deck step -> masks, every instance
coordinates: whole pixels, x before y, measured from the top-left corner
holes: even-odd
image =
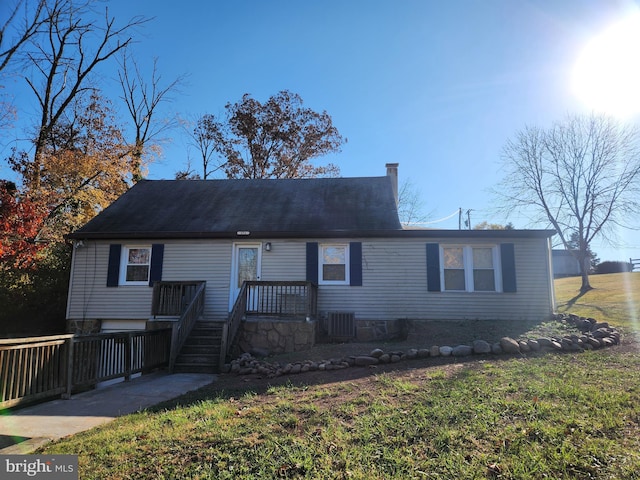
[[[220,353],[224,323],[204,320],[200,320],[194,325],[177,358],[174,367],[174,372],[187,373],[209,373],[219,371]]]
[[[174,373],[219,373],[219,368],[217,364],[213,365],[202,365],[180,364],[176,363],[174,367]]]

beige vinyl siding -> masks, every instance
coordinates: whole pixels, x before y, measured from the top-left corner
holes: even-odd
[[[321,315],[333,311],[355,312],[358,319],[380,320],[397,318],[454,320],[461,319],[499,319],[528,320],[546,318],[553,310],[548,243],[547,239],[502,239],[501,243],[513,243],[515,247],[517,293],[475,292],[427,292],[426,243],[480,245],[490,244],[486,240],[473,242],[441,238],[419,239],[324,239],[276,240],[264,239],[240,241],[226,240],[183,240],[134,242],[138,244],[165,243],[162,281],[207,281],[205,315],[212,319],[227,319],[233,245],[271,242],[271,251],[262,250],[262,281],[282,280],[299,281],[306,279],[306,241],[315,241],[319,243],[362,241],[363,285],[355,287],[340,285],[319,285],[318,306]],[[151,310],[152,288],[145,286],[106,287],[109,242],[85,242],[85,246],[75,249],[67,317],[71,319],[149,319]]]
[[[147,286],[128,286],[106,287],[107,271],[109,252],[109,243],[91,242],[86,241],[84,246],[75,250],[67,314],[68,319],[149,319],[151,315],[152,288]],[[164,251],[162,281],[206,281],[205,304],[205,316],[214,319],[226,319],[228,312],[232,241],[166,241]],[[136,241],[135,244],[147,244],[151,245],[151,241]]]
[[[265,240],[264,243],[271,242],[273,248],[268,252],[263,249],[262,258],[262,275],[261,280],[270,281],[306,281],[306,241],[282,240]]]
[[[229,294],[229,289],[231,278],[231,262],[233,241],[229,240],[207,241],[175,241],[165,242],[164,259],[162,277],[162,281],[206,281],[204,316],[208,318],[220,320],[226,319],[228,314]]]
[[[140,319],[149,318],[151,310],[152,289],[147,286],[125,286],[114,288],[106,288],[109,253],[109,243],[85,241],[84,245],[74,250],[74,257],[67,311],[67,319]]]
[[[355,312],[357,318],[370,320],[400,318],[453,320],[462,319],[494,319],[531,320],[545,318],[553,311],[553,301],[549,286],[549,269],[546,239],[520,239],[509,241],[515,244],[517,293],[481,292],[428,292],[426,277],[426,243],[482,245],[487,245],[488,241],[474,242],[462,242],[458,239],[451,240],[443,239],[403,239],[373,240],[363,239],[363,287],[339,286],[320,286],[319,297],[319,310],[323,313],[334,311]]]

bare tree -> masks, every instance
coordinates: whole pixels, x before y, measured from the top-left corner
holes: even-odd
[[[4,70],[18,51],[38,33],[40,27],[45,21],[44,15],[46,0],[39,0],[35,3],[35,7],[31,8],[28,1],[18,0],[13,8],[9,12],[8,18],[0,27],[0,73]],[[24,15],[19,14],[21,10],[24,10]],[[10,36],[12,31],[14,31],[14,35]]]
[[[497,191],[505,211],[517,210],[534,211],[540,215],[539,220],[547,222],[555,229],[565,247],[573,252],[580,264],[582,279],[581,291],[589,291],[589,255],[591,242],[599,236],[609,240],[615,227],[630,227],[630,214],[636,214],[640,206],[640,133],[638,128],[619,123],[610,117],[593,114],[589,116],[572,116],[546,130],[528,126],[506,144],[503,154],[504,177]],[[577,248],[571,250],[569,245],[577,243]]]
[[[198,178],[206,179],[224,166],[226,162],[221,158],[216,156],[216,137],[217,121],[214,115],[210,114],[203,114],[193,122],[187,122],[186,129],[191,145],[197,149],[202,167],[202,175],[197,174]],[[190,167],[186,171],[190,171]],[[190,178],[193,177],[193,172]]]
[[[408,226],[413,225],[418,225],[426,223],[429,217],[423,210],[424,202],[419,191],[411,181],[405,180],[400,186],[398,194],[398,216],[401,223]]]
[[[132,40],[130,31],[148,21],[142,17],[135,17],[122,26],[117,25],[114,17],[110,16],[107,7],[104,12],[104,22],[99,22],[94,19],[92,9],[94,0],[87,0],[79,3],[72,0],[54,0],[46,3],[45,10],[46,21],[42,26],[44,33],[33,38],[31,42],[33,47],[27,54],[29,63],[39,77],[39,81],[33,77],[25,77],[38,102],[40,117],[34,142],[35,148],[31,183],[37,192],[41,170],[41,158],[48,138],[75,98],[92,90],[90,83],[90,76],[98,66],[126,47]]]
[[[176,91],[185,78],[180,76],[165,85],[161,85],[161,78],[157,69],[157,57],[153,61],[153,68],[149,82],[147,82],[141,72],[137,62],[125,53],[120,64],[121,68],[118,74],[120,84],[122,91],[122,98],[125,103],[134,127],[134,138],[132,142],[132,154],[134,161],[134,172],[133,177],[134,181],[139,181],[142,177],[143,158],[150,148],[150,143],[160,141],[159,136],[165,131],[178,125],[176,119],[165,119],[157,120],[157,108],[161,102],[170,100],[170,94]]]
[[[43,16],[44,5],[46,0],[38,0],[33,7],[26,1],[18,0],[8,13],[6,21],[0,25],[0,76],[7,66],[11,64],[13,59],[18,53],[38,32],[40,27],[44,21]],[[17,111],[9,96],[3,92],[4,87],[0,82],[0,131],[8,129],[12,124],[17,115]]]

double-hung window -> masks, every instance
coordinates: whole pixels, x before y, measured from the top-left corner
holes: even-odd
[[[151,265],[151,256],[152,250],[150,246],[123,246],[122,249],[120,271],[120,285],[148,285]]]
[[[462,246],[441,246],[441,283],[443,291],[488,292],[498,292],[502,289],[499,263],[500,259],[498,246],[474,246],[464,245]]]
[[[320,276],[319,281],[320,284],[349,285],[349,244],[320,244],[319,267]]]

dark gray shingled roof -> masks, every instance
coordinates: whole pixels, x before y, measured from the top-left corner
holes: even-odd
[[[401,230],[391,180],[386,177],[296,179],[240,180],[151,180],[139,182],[101,213],[69,237],[77,239],[90,238],[194,238],[237,237],[239,232],[245,236],[267,236],[290,237],[370,234]]]

